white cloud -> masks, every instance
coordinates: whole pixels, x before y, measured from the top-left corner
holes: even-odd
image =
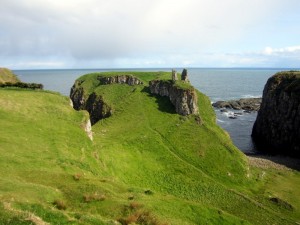
[[[268,55],[282,55],[297,54],[297,52],[300,56],[300,45],[298,46],[293,46],[281,48],[275,48],[267,47],[263,50],[263,54]]]
[[[281,18],[279,12],[288,8],[296,9],[300,5],[299,1],[291,0],[246,0],[242,1],[238,0],[211,1],[205,0],[109,0],[66,0],[62,1],[50,0],[1,0],[0,15],[0,61],[18,66],[22,65],[17,61],[27,62],[34,67],[30,62],[62,60],[63,64],[53,64],[53,66],[71,67],[132,66],[138,65],[143,66],[191,65],[219,64],[228,64],[241,61],[245,63],[252,61],[247,57],[243,60],[228,55],[221,57],[225,52],[241,52],[248,48],[257,49],[257,46],[249,46],[265,41],[264,37],[261,37],[257,30],[273,23],[276,19]],[[265,55],[274,55],[279,49],[267,48],[263,51]],[[207,56],[206,52],[219,52],[218,56],[214,55]]]

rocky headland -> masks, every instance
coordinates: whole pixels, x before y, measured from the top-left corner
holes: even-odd
[[[253,139],[260,150],[272,153],[278,153],[300,157],[300,71],[289,71],[287,72],[280,72],[269,78],[264,88],[262,103],[256,120],[253,127],[252,134]]]
[[[20,81],[20,79],[10,70],[6,68],[0,68],[0,88],[5,88],[10,87],[17,88],[34,89],[32,90],[39,89],[43,89],[43,84],[33,83],[27,83]]]
[[[19,82],[21,82],[18,77],[14,74],[13,73],[12,71],[6,68],[0,68],[0,84],[3,84],[8,83],[13,84]]]
[[[198,106],[198,99],[196,91],[189,83],[188,79],[187,70],[184,69],[181,75],[181,79],[177,80],[177,73],[173,70],[169,80],[162,80],[158,79],[150,81],[149,84],[150,93],[153,94],[169,97],[170,101],[174,106],[177,113],[184,116],[192,114],[197,115],[199,114]],[[78,79],[75,82],[71,89],[70,98],[72,100],[73,108],[77,110],[87,110],[90,115],[91,124],[93,125],[99,121],[112,115],[114,110],[112,105],[107,102],[102,95],[97,93],[96,91],[92,91],[85,87],[85,82],[89,81]],[[97,76],[97,83],[94,87],[99,87],[102,85],[123,84],[131,86],[138,85],[144,85],[143,81],[132,75],[128,74],[123,74],[119,75],[101,75]]]

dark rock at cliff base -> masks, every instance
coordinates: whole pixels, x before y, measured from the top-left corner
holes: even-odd
[[[237,110],[257,111],[259,110],[262,100],[262,98],[243,98],[238,100],[222,101],[218,101],[212,104],[214,107],[219,108],[225,108]]]
[[[300,71],[289,71],[287,72],[281,72],[276,74],[269,79],[264,87],[262,104],[252,130],[252,137],[259,150],[275,153],[285,154],[293,156],[300,157]]]
[[[175,107],[176,112],[181,115],[198,114],[199,110],[198,109],[198,99],[197,94],[195,90],[191,85],[190,88],[182,88],[176,85],[176,82],[169,80],[153,80],[149,82],[150,93],[155,94],[162,96],[167,96]]]

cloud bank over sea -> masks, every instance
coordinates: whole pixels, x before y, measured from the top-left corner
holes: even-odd
[[[171,67],[176,66],[199,67],[295,67],[300,65],[300,44],[299,39],[300,27],[300,16],[298,12],[300,2],[295,0],[268,0],[264,1],[254,0],[241,1],[237,0],[211,1],[203,0],[182,0],[178,1],[164,0],[129,0],[125,1],[117,0],[108,1],[98,0],[67,0],[63,1],[37,0],[2,0],[0,10],[0,59],[3,65],[14,69],[31,68],[99,68],[134,67]]]

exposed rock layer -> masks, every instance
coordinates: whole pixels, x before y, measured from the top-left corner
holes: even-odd
[[[186,89],[181,88],[175,85],[174,81],[158,80],[154,80],[149,82],[149,86],[151,94],[157,94],[161,96],[167,96],[175,107],[176,112],[181,115],[198,114],[199,110],[198,109],[198,101],[197,94],[194,88]]]
[[[117,83],[122,84],[126,84],[131,85],[129,86],[142,84],[144,83],[137,78],[131,75],[119,75],[117,76],[113,76],[109,77],[105,76],[100,76],[97,78],[100,82],[101,85],[104,85]]]
[[[92,142],[93,140],[93,134],[91,124],[91,122],[89,118],[84,125],[84,127],[83,127],[87,135],[90,139]]]
[[[219,108],[226,108],[238,110],[254,111],[258,111],[260,107],[262,99],[263,98],[242,98],[244,99],[225,101],[218,101],[212,104],[214,107]]]
[[[269,78],[264,88],[262,104],[252,130],[252,136],[259,149],[272,152],[276,152],[300,157],[300,72],[292,71],[287,72],[281,72]]]

